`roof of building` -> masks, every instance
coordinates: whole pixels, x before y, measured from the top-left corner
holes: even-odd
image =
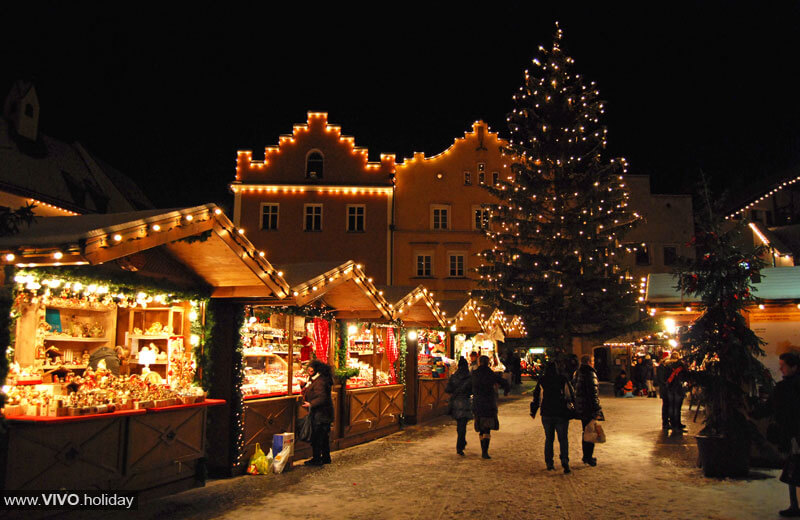
[[[765,300],[800,300],[800,265],[791,267],[778,267],[761,269],[761,281],[753,284],[753,293],[757,298]],[[648,304],[671,303],[690,303],[699,302],[700,298],[696,295],[683,295],[676,287],[677,281],[672,274],[668,273],[649,274],[645,299]]]
[[[21,196],[34,199],[79,213],[110,213],[152,208],[152,204],[132,180],[89,152],[79,142],[67,143],[40,133],[35,144],[13,134],[9,120],[0,115],[0,189]]]

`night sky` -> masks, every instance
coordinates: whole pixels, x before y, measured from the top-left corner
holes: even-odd
[[[399,161],[417,151],[438,154],[480,118],[503,135],[512,97],[539,44],[550,45],[556,19],[565,31],[563,48],[576,60],[576,71],[596,82],[605,101],[610,153],[628,158],[631,173],[650,173],[656,192],[687,192],[702,168],[720,189],[800,170],[800,90],[795,79],[800,51],[800,8],[796,2],[598,2],[578,8],[549,7],[540,1],[463,3],[441,8],[407,2],[374,2],[363,8],[341,2],[325,9],[297,1],[298,9],[276,9],[271,1],[251,4],[193,2],[183,9],[156,3],[5,2],[0,11],[0,91],[4,97],[16,77],[34,79],[41,103],[40,131],[65,140],[79,140],[94,153],[135,179],[159,208],[213,202],[230,203],[227,184],[233,179],[236,149],[253,149],[256,155],[305,119],[307,110],[323,111],[376,160],[380,153],[396,153]]]

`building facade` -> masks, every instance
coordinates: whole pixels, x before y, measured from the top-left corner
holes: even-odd
[[[465,297],[476,285],[472,270],[478,266],[478,253],[491,246],[482,231],[488,224],[488,210],[485,205],[499,202],[482,186],[509,175],[508,161],[501,154],[502,141],[483,121],[475,121],[471,130],[443,152],[430,158],[419,153],[397,165],[395,228],[394,237],[393,280],[400,285],[423,284],[445,300]]]
[[[229,186],[234,195],[234,221],[243,233],[276,265],[351,259],[359,263],[377,284],[387,284],[390,276],[389,263],[391,256],[390,226],[394,200],[395,155],[381,155],[379,162],[368,162],[368,149],[356,147],[354,138],[342,135],[340,127],[328,124],[327,113],[308,112],[307,123],[294,126],[292,134],[280,136],[278,145],[266,147],[263,158],[254,158],[252,151],[244,150],[237,153],[236,180]]]

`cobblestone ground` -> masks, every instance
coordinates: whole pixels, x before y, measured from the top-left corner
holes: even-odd
[[[543,431],[540,420],[528,417],[529,396],[505,398],[499,411],[501,429],[493,434],[490,452],[493,460],[482,460],[477,436],[470,423],[466,458],[455,455],[455,424],[445,417],[374,442],[333,453],[333,464],[320,469],[297,466],[283,475],[249,476],[210,482],[207,486],[142,506],[138,516],[150,518],[385,519],[491,518],[608,519],[761,519],[778,518],[777,510],[788,506],[787,487],[776,479],[780,471],[755,469],[748,480],[717,480],[704,478],[696,465],[697,452],[693,436],[701,426],[692,422],[693,412],[684,409],[684,422],[689,425],[689,434],[676,437],[665,435],[660,428],[660,399],[602,399],[608,442],[596,447],[597,467],[581,464],[580,422],[571,422],[569,439],[573,474],[545,470],[543,455]]]

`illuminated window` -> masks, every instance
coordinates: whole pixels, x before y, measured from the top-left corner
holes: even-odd
[[[322,154],[318,151],[313,151],[308,154],[306,161],[306,178],[311,179],[321,179],[323,176],[323,171],[324,159]]]
[[[477,171],[480,173],[485,173],[486,169],[486,164],[481,162],[482,163],[477,163]]]
[[[473,230],[479,230],[488,229],[489,223],[489,209],[478,206],[473,206],[473,210],[472,227]]]
[[[261,224],[260,228],[263,230],[278,230],[279,204],[275,203],[261,203]]]
[[[347,232],[365,232],[365,205],[347,205]]]
[[[471,177],[471,172],[469,171],[464,171],[464,185],[470,185],[472,184]]]
[[[431,205],[431,229],[436,230],[445,230],[449,229],[449,205]]]
[[[449,253],[449,277],[465,277],[465,253]]]
[[[425,252],[416,254],[415,261],[416,266],[415,271],[417,277],[432,277],[432,254],[429,252]]]
[[[482,185],[485,184],[485,172],[481,171],[479,171],[478,174],[478,184]]]
[[[322,231],[322,204],[304,204],[304,231]]]

